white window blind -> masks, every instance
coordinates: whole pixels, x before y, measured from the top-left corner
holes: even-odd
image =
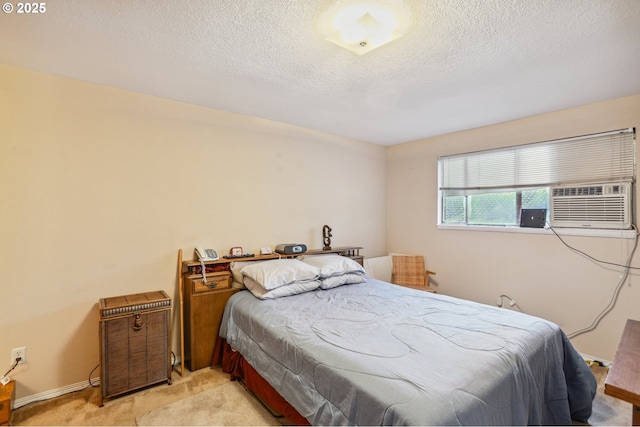
[[[559,140],[541,142],[490,150],[439,157],[439,186],[444,196],[461,195],[531,187],[538,187],[577,183],[633,181],[635,174],[635,129],[624,129],[609,132]]]

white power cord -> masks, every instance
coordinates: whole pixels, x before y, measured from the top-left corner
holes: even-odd
[[[15,369],[17,365],[18,365],[22,358],[18,357],[15,361],[13,365],[11,367],[7,372],[5,372],[4,376],[0,378],[0,384],[4,385],[8,384],[11,380],[8,374]]]
[[[501,308],[503,307],[503,299],[505,298],[509,300],[509,305],[510,307],[514,307],[521,312],[523,312],[523,310],[518,306],[516,301],[512,298],[507,295],[503,294],[498,297],[496,301],[496,305]]]
[[[202,282],[205,283],[206,283],[206,267],[203,259],[200,259],[202,274]]]
[[[633,227],[636,230],[633,248],[631,250],[624,266],[624,270],[622,271],[620,280],[617,285],[607,306],[596,317],[590,326],[566,335],[570,339],[571,339],[587,332],[593,331],[604,317],[615,307],[620,291],[628,276],[629,271],[631,267],[631,262],[638,244],[638,232],[634,224]]]

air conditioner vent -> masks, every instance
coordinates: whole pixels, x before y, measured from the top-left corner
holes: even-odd
[[[552,187],[550,205],[551,209],[550,216],[550,222],[553,227],[600,228],[617,229],[627,229],[631,227],[630,203],[631,183],[622,183],[620,184],[603,184],[572,186]]]

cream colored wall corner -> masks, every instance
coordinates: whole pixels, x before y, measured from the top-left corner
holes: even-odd
[[[248,252],[280,243],[301,242],[312,248],[321,247],[323,224],[333,227],[333,245],[361,245],[365,256],[386,254],[386,152],[384,147],[299,128],[8,67],[0,65],[0,263],[3,311],[0,317],[0,358],[8,367],[12,347],[27,346],[28,364],[19,366],[11,375],[17,382],[16,399],[83,382],[99,362],[97,302],[99,298],[162,289],[174,298],[173,349],[177,355],[178,334],[176,273],[177,249],[182,248],[187,259],[191,259],[195,245],[213,247],[224,253],[232,246],[242,246]]]
[[[567,334],[587,327],[607,305],[619,280],[620,269],[600,266],[569,250],[555,236],[488,232],[460,231],[437,229],[437,158],[444,155],[556,139],[630,127],[640,128],[640,94],[496,125],[390,147],[388,151],[388,250],[426,255],[427,268],[437,271],[438,292],[494,305],[497,297],[504,293],[515,299],[523,311],[557,322]],[[640,280],[634,270],[622,288],[617,306],[600,324],[595,331],[576,337],[572,341],[579,351],[606,359],[612,359],[627,318],[639,318]],[[631,249],[632,241],[627,239],[575,237],[566,237],[569,243],[600,259],[624,263]],[[632,265],[640,266],[640,256],[637,251]]]

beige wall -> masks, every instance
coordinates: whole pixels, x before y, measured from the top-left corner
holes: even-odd
[[[523,311],[557,322],[567,334],[587,327],[607,305],[619,280],[619,269],[598,265],[570,251],[555,236],[508,233],[446,230],[437,228],[437,156],[582,135],[629,127],[640,127],[640,95],[637,95],[468,131],[456,133],[392,147],[388,151],[387,185],[388,201],[388,251],[424,254],[427,259],[427,267],[437,272],[435,279],[439,285],[439,292],[494,305],[496,298],[503,293],[515,299]],[[580,352],[612,361],[626,318],[640,319],[640,280],[634,272],[624,285],[615,309],[603,319],[595,331],[577,337],[571,341]],[[624,264],[632,246],[632,240],[611,238],[565,237],[567,242],[598,258]],[[637,252],[632,263],[640,267],[640,256]]]
[[[640,95],[387,148],[276,123],[11,68],[0,65],[0,258],[3,311],[0,317],[0,359],[9,365],[11,347],[27,346],[28,363],[14,370],[18,399],[84,381],[99,361],[97,301],[101,297],[163,289],[176,299],[176,258],[179,247],[190,258],[195,245],[212,246],[223,252],[236,245],[255,252],[262,246],[296,241],[320,248],[322,225],[332,225],[334,245],[362,245],[367,258],[397,252],[424,254],[442,293],[492,304],[502,292],[512,296],[526,312],[552,320],[569,332],[586,327],[607,304],[620,274],[614,269],[603,268],[571,252],[552,236],[443,230],[436,229],[437,157],[442,155],[578,135],[640,125]],[[572,340],[581,352],[611,360],[626,317],[639,318],[640,284],[635,272],[623,287],[618,304],[595,331]],[[631,241],[607,238],[568,237],[567,241],[598,257],[622,263],[630,249]],[[173,315],[174,351],[177,347],[178,321]]]
[[[9,366],[12,347],[27,346],[28,363],[14,370],[18,399],[84,381],[99,362],[97,302],[99,298],[160,289],[176,297],[177,250],[182,248],[190,259],[195,246],[211,246],[225,253],[232,246],[243,246],[247,252],[280,243],[302,242],[313,248],[321,247],[323,224],[333,227],[333,245],[361,245],[366,256],[382,255],[386,250],[385,147],[304,129],[12,68],[0,65],[0,264],[3,306],[0,324],[0,366]],[[177,349],[178,323],[174,314],[174,349]]]

